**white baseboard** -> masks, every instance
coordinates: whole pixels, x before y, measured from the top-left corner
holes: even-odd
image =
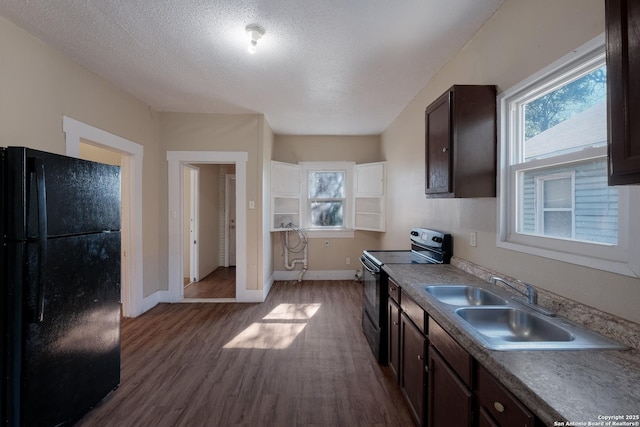
[[[272,274],[267,281],[263,284],[263,289],[264,299],[265,301],[269,293],[274,282],[274,278],[273,274]]]
[[[173,302],[170,292],[165,290],[159,290],[143,299],[142,308],[142,314],[147,311],[151,309],[161,302]]]
[[[272,287],[274,281],[297,280],[300,271],[275,271],[271,277],[263,284],[263,289],[257,290],[242,290],[236,295],[235,302],[242,303],[260,303],[265,301]],[[302,278],[305,280],[350,280],[355,279],[356,270],[334,270],[332,271],[307,271]],[[143,299],[142,309],[143,313],[151,309],[160,303],[173,303],[177,302],[175,297],[169,290],[159,290]],[[192,302],[202,302],[193,300]]]
[[[244,289],[236,293],[236,302],[241,303],[257,303],[264,302],[265,296],[263,290],[248,290]]]
[[[318,271],[310,270],[303,275],[303,280],[356,280],[356,269],[350,270],[316,270]],[[297,280],[300,272],[298,269],[293,271],[274,271],[274,280],[283,281]]]

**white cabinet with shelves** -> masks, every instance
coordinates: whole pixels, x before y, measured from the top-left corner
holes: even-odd
[[[354,182],[355,190],[354,192],[355,200],[354,222],[356,230],[385,231],[386,206],[385,205],[385,162],[377,162],[379,163],[360,164],[356,165],[354,171],[355,175]]]
[[[356,164],[348,173],[353,175],[353,195],[347,202],[352,206],[349,214],[355,229],[381,232],[385,231],[386,214],[385,197],[385,162],[376,162],[378,163]],[[291,223],[303,228],[302,215],[302,204],[304,200],[303,189],[303,169],[302,165],[271,161],[271,231],[281,231],[289,229],[285,226]]]
[[[271,231],[279,231],[286,230],[286,225],[291,223],[300,226],[301,222],[301,170],[300,165],[271,161],[271,202],[272,216]]]

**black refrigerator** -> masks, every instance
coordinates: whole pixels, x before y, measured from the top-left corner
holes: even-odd
[[[1,276],[2,375],[1,402],[2,426],[56,426],[73,424],[118,386],[120,381],[120,322],[121,318],[120,289],[120,168],[20,147],[1,148],[0,178]]]

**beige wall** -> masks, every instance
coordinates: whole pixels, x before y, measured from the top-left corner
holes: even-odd
[[[264,284],[271,283],[273,272],[273,261],[272,242],[273,234],[269,232],[271,220],[270,217],[270,189],[271,191],[270,163],[273,155],[274,145],[274,135],[272,130],[266,119],[262,115],[260,123],[260,139],[261,143],[260,147],[261,153],[261,180],[262,196],[260,200],[262,217],[261,249],[259,255],[259,263],[262,271],[260,275],[261,279]]]
[[[159,225],[157,213],[160,207],[158,197],[158,168],[160,163],[158,147],[158,131],[159,115],[146,105],[51,48],[0,16],[0,146],[15,145],[29,147],[60,154],[66,154],[65,138],[62,128],[63,116],[67,116],[140,144],[144,147],[143,172],[143,206],[144,296],[149,295],[157,290],[160,277],[158,268],[159,252]]]
[[[297,163],[303,161],[353,161],[357,163],[369,163],[383,160],[380,145],[380,136],[375,135],[363,136],[307,136],[285,135],[276,135],[274,143],[273,160],[291,163]]]
[[[80,146],[79,154],[81,159],[93,161],[116,166],[121,166],[122,162],[122,155],[116,152],[106,149],[99,147],[94,146],[89,143],[81,141]]]
[[[259,134],[260,123],[264,119],[259,115],[233,115],[177,113],[162,113],[160,120],[160,144],[164,158],[167,151],[239,151],[248,153],[247,172],[247,207],[252,200],[256,205],[256,209],[247,209],[247,278],[246,289],[253,290],[262,289],[262,267],[258,265],[259,253],[261,249],[262,219],[260,200],[262,196],[262,175],[261,168],[263,161],[261,156]],[[168,277],[167,261],[168,247],[168,213],[165,207],[168,206],[168,190],[166,185],[162,185],[160,191],[160,202],[163,208],[160,212],[161,253],[163,257],[160,261],[160,273],[163,278]],[[164,161],[159,174],[161,183],[167,183],[167,165]],[[166,279],[158,286],[162,289],[167,289],[168,284]]]
[[[384,247],[395,247],[404,243],[407,230],[413,226],[428,226],[450,231],[454,234],[454,255],[532,283],[548,290],[639,323],[640,311],[637,306],[640,296],[640,280],[565,263],[497,248],[496,243],[497,218],[496,199],[445,200],[425,199],[423,190],[424,182],[424,111],[427,106],[453,84],[497,84],[499,93],[531,75],[604,31],[604,2],[600,0],[506,0],[504,4],[473,38],[419,93],[382,135],[382,150],[388,162],[389,213],[387,222],[388,230],[383,239]],[[478,232],[477,247],[473,248],[468,245],[470,231]]]
[[[297,163],[303,161],[353,161],[357,163],[368,163],[384,160],[380,151],[380,136],[292,136],[276,135],[274,143],[273,160],[291,163]],[[379,248],[382,233],[357,231],[354,238],[310,238],[308,249],[308,268],[313,271],[332,270],[355,270],[361,268],[358,260],[363,250]],[[273,257],[274,271],[285,271],[281,233],[272,233],[273,241]],[[407,237],[402,248],[408,247]],[[346,264],[346,258],[350,258],[350,264]]]

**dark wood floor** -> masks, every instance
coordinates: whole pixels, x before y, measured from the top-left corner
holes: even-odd
[[[77,426],[293,426],[413,426],[413,421],[388,369],[378,366],[361,331],[361,284],[350,281],[304,281],[298,284],[275,282],[266,302],[259,304],[203,304],[161,304],[138,318],[124,319],[122,329],[122,384],[116,391],[80,421]]]
[[[184,289],[184,298],[235,298],[236,288],[236,267],[219,267],[200,281],[187,284]]]

